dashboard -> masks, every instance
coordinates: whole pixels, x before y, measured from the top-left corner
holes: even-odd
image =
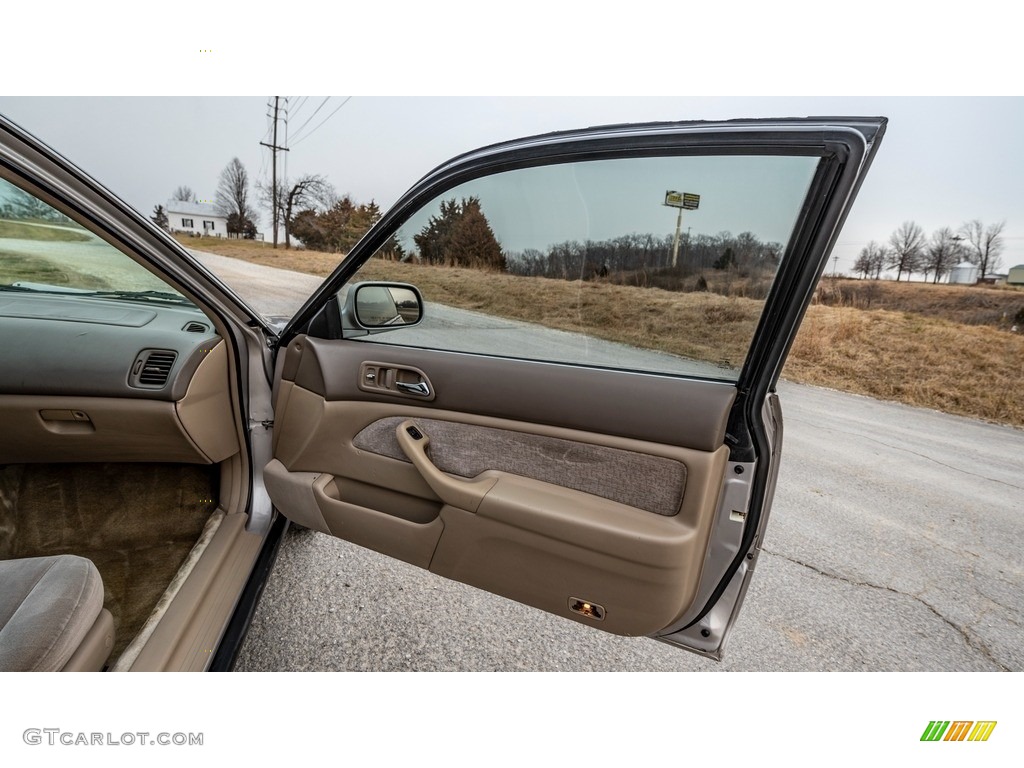
[[[239,444],[231,405],[226,346],[207,317],[195,306],[154,301],[133,301],[79,294],[18,292],[0,292],[0,424],[0,463],[52,461],[169,461],[213,464],[237,452]]]
[[[180,399],[203,355],[220,341],[207,317],[197,308],[182,306],[153,306],[133,302],[65,295],[18,293],[0,294],[0,344],[0,392],[12,394],[51,394],[132,397],[173,401]]]

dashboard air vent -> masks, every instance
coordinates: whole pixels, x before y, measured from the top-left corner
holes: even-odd
[[[131,372],[131,384],[138,387],[157,388],[163,387],[167,382],[169,374],[177,356],[176,352],[169,350],[144,350],[136,359]]]
[[[195,321],[191,321],[184,326],[182,330],[186,332],[195,333],[203,333],[207,332],[208,328],[205,324]]]

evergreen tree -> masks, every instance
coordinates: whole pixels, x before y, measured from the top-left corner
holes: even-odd
[[[256,224],[251,218],[242,216],[238,213],[231,213],[227,218],[227,230],[229,234],[238,234],[245,239],[255,239],[257,232]]]
[[[441,202],[438,214],[432,216],[422,230],[413,238],[419,251],[420,260],[429,264],[506,271],[506,259],[499,243],[483,211],[478,197],[469,197],[458,201],[454,198]]]
[[[375,202],[357,205],[347,195],[338,199],[326,210],[321,212],[311,209],[302,210],[293,217],[289,228],[290,234],[300,239],[308,249],[332,252],[346,252],[380,219],[380,210]]]
[[[157,226],[166,231],[169,231],[169,222],[168,217],[164,208],[162,205],[156,205],[150,218]]]

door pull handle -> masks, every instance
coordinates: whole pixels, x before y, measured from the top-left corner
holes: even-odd
[[[430,396],[430,389],[427,383],[424,381],[413,383],[399,381],[395,381],[395,386],[400,390],[406,393],[419,396],[426,397]]]
[[[411,420],[405,420],[396,429],[396,438],[401,449],[435,494],[447,505],[475,513],[486,495],[498,481],[497,477],[482,474],[472,479],[456,478],[441,471],[427,455],[427,448],[431,442],[429,436]]]

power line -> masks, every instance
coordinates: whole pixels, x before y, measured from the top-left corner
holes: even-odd
[[[315,132],[318,128],[322,126],[347,103],[353,97],[349,96],[344,99],[340,105],[319,124],[308,133],[300,138],[294,143],[299,143],[307,138]]]
[[[303,129],[323,107],[326,104],[330,97],[329,96],[324,98],[324,99],[321,103],[309,118],[296,130],[296,135],[300,134]]]
[[[278,213],[279,209],[277,183],[277,151],[288,152],[288,147],[277,145],[280,98],[275,96],[273,111],[273,138],[271,143],[260,142],[260,144],[271,148],[273,161],[272,168],[272,214],[273,236],[273,247],[276,248],[278,243]]]
[[[303,107],[308,100],[309,96],[305,96],[300,98],[296,105],[294,112],[292,113],[292,117],[296,117]]]
[[[268,99],[267,107],[265,133],[259,145],[268,146],[267,142],[271,141],[272,131],[272,107]],[[260,169],[258,177],[260,184],[264,182],[267,170],[267,152],[260,152]]]

